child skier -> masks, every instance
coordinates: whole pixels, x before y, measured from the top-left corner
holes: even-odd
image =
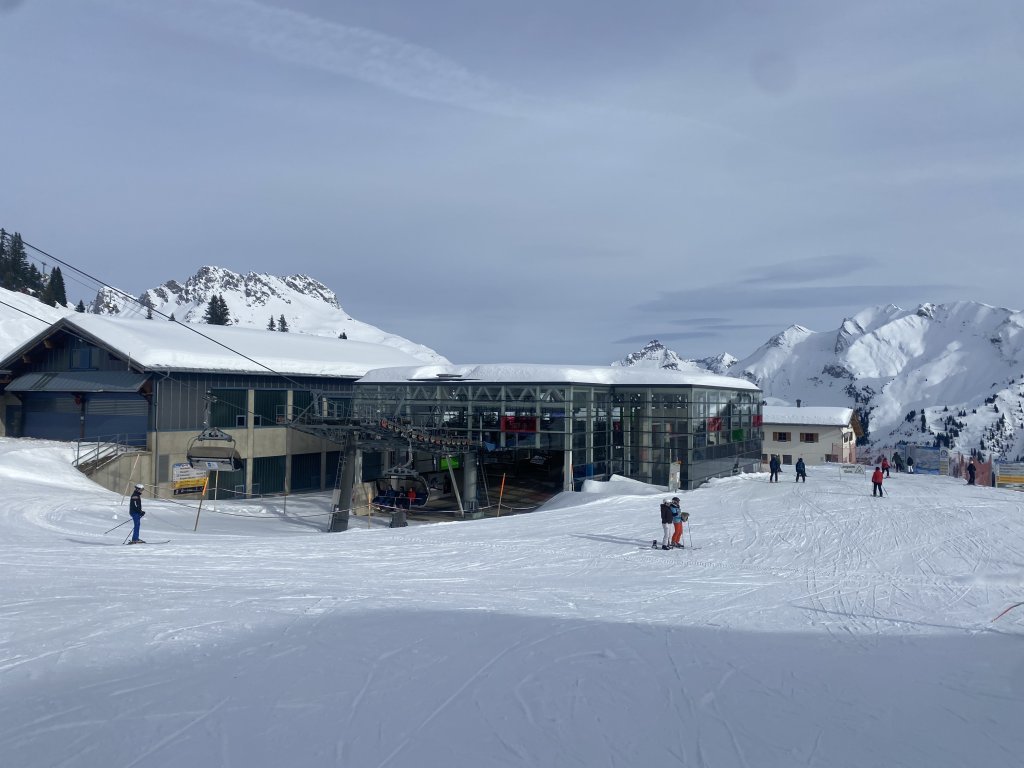
[[[884,495],[882,484],[883,482],[883,473],[881,468],[877,464],[871,477],[873,485],[872,495],[880,497]]]
[[[681,505],[679,497],[673,497],[670,504],[672,512],[673,532],[671,539],[671,547],[678,548],[684,548],[681,539],[683,531],[683,514],[681,510]]]

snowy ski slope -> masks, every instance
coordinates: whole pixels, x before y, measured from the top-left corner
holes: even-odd
[[[872,499],[868,478],[813,468],[806,486],[749,474],[682,494],[695,550],[653,551],[661,492],[632,482],[611,483],[594,492],[559,496],[540,512],[507,518],[392,529],[356,522],[348,533],[323,535],[325,497],[247,504],[206,505],[194,534],[195,507],[146,499],[143,536],[171,544],[121,547],[124,529],[102,533],[126,518],[127,503],[71,470],[66,445],[0,438],[0,584],[0,765],[84,767],[479,766],[1019,766],[1024,745],[1024,608],[990,622],[1005,606],[1024,598],[1024,495],[939,477],[893,475],[887,499]]]

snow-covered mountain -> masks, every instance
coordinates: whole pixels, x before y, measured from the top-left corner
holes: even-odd
[[[924,304],[912,311],[892,305],[868,308],[842,322],[835,331],[816,332],[796,324],[774,336],[747,357],[725,366],[712,366],[703,361],[689,361],[716,372],[745,377],[759,385],[772,402],[801,400],[804,405],[847,405],[857,408],[868,431],[871,447],[889,447],[901,442],[950,445],[965,451],[978,448],[1013,460],[1024,452],[1024,313],[968,301],[946,304]],[[681,359],[675,352],[663,349],[656,352],[657,359]],[[643,350],[620,363],[646,359]]]
[[[659,340],[655,339],[645,344],[638,352],[630,353],[620,360],[612,363],[613,366],[652,368],[683,371],[703,372],[708,371],[724,375],[738,359],[726,353],[711,357],[694,360],[685,359],[672,350],[667,348]]]
[[[177,321],[202,324],[210,298],[220,295],[228,307],[232,325],[267,329],[272,318],[276,329],[284,316],[289,332],[338,337],[395,347],[427,362],[447,364],[448,360],[432,349],[355,319],[341,307],[334,292],[318,281],[306,275],[277,276],[250,272],[244,275],[217,266],[204,266],[182,284],[173,279],[140,295],[137,302],[120,291],[102,288],[88,307],[88,311],[98,314],[137,318],[147,316],[147,304],[159,315],[174,316]]]

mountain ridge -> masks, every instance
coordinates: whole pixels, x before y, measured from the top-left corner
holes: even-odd
[[[679,360],[678,365],[693,364],[713,372],[746,378],[759,386],[770,400],[809,405],[848,405],[855,408],[869,432],[867,444],[871,450],[891,447],[900,442],[956,447],[963,451],[980,450],[1011,460],[1024,456],[1024,313],[968,300],[943,304],[924,303],[909,311],[892,304],[869,307],[843,320],[835,331],[817,332],[795,324],[774,335],[751,354],[726,366],[711,367],[698,360],[688,360],[655,341],[614,364],[636,365],[643,360]]]
[[[283,316],[289,332],[349,339],[382,344],[403,350],[428,363],[448,363],[447,359],[431,348],[355,319],[343,309],[334,292],[322,283],[308,275],[298,274],[280,277],[264,273],[249,272],[244,275],[222,267],[203,266],[183,283],[170,280],[133,298],[124,291],[104,287],[87,307],[87,311],[97,314],[131,318],[146,318],[149,306],[156,312],[187,323],[201,324],[211,297],[219,296],[225,299],[232,325],[267,329],[272,319],[276,330]]]

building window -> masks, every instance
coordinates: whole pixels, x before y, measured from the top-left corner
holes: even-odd
[[[69,368],[73,370],[92,370],[97,368],[98,357],[99,349],[79,340],[75,340],[70,351]]]
[[[786,442],[790,441],[791,437],[791,433],[787,432],[773,432],[773,440],[776,442]]]
[[[800,443],[817,443],[819,440],[819,435],[816,433],[800,433]]]
[[[791,455],[783,454],[782,459],[782,465],[792,465],[793,461]]]

